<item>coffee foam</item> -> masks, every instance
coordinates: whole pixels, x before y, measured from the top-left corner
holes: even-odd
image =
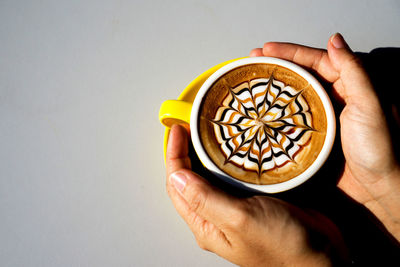
[[[287,69],[279,66],[267,64],[254,64],[233,70],[215,82],[203,101],[200,122],[200,134],[203,145],[209,155],[219,168],[237,179],[256,184],[268,184],[280,182],[291,179],[305,170],[314,161],[322,147],[326,131],[326,121],[323,106],[318,96],[312,88],[302,77]]]
[[[298,91],[271,77],[270,79],[256,79],[242,84],[230,90],[222,105],[218,110],[213,121],[215,136],[228,161],[245,169],[259,173],[283,166],[289,162],[295,161],[295,157],[303,145],[307,143],[312,135],[306,133],[312,130],[312,118],[307,103]]]

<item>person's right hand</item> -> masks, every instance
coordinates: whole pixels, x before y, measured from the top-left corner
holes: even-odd
[[[390,233],[400,242],[400,164],[396,161],[387,124],[379,100],[369,79],[359,60],[351,50],[340,34],[335,34],[329,39],[327,51],[288,43],[266,43],[263,48],[258,48],[251,51],[250,56],[272,56],[292,61],[307,68],[315,71],[325,80],[332,83],[334,93],[346,104],[340,115],[340,131],[343,151],[345,158],[344,171],[337,185],[348,195],[371,210],[382,222]]]

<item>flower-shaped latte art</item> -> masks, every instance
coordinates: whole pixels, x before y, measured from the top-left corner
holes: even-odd
[[[302,95],[302,91],[297,90],[271,77],[269,79],[263,78],[255,79],[232,88],[217,111],[213,123],[216,138],[226,158],[225,163],[230,162],[247,170],[254,171],[260,175],[265,171],[280,167],[290,162],[295,162],[295,157],[310,140],[312,130],[312,117],[307,103]]]

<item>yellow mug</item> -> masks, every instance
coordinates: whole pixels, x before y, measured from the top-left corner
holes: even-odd
[[[189,84],[186,87],[176,100],[167,100],[163,102],[160,108],[159,113],[159,119],[162,124],[166,127],[164,135],[164,142],[163,146],[164,150],[164,159],[165,157],[169,134],[169,129],[173,124],[180,123],[185,123],[190,124],[190,120],[191,108],[196,95],[200,88],[207,79],[216,71],[222,67],[230,63],[238,60],[243,58],[238,58],[236,59],[229,60],[212,67],[204,72],[196,78]]]
[[[196,95],[200,88],[207,79],[220,68],[230,63],[243,58],[239,58],[226,61],[215,66],[209,69],[200,75],[189,84],[183,91],[177,100],[167,100],[163,102],[160,108],[159,115],[159,119],[162,124],[168,128],[177,123],[186,123],[190,124],[190,120],[191,108]],[[166,143],[164,143],[164,149],[166,149]]]
[[[256,57],[254,58],[244,58],[231,60],[220,64],[203,73],[187,86],[177,100],[168,100],[162,103],[159,114],[160,122],[167,127],[164,138],[164,156],[166,150],[169,133],[169,127],[176,123],[186,123],[190,125],[191,133],[191,139],[196,153],[203,165],[207,169],[216,176],[229,183],[242,188],[252,191],[268,193],[275,193],[285,191],[302,184],[316,173],[329,156],[334,140],[336,123],[333,108],[329,98],[322,86],[314,77],[301,67],[291,62],[275,58],[265,57]],[[215,163],[212,161],[203,147],[199,137],[198,128],[198,115],[201,103],[204,96],[215,81],[228,72],[238,67],[250,64],[257,64],[263,63],[279,65],[292,70],[307,80],[315,90],[320,98],[324,106],[327,120],[327,130],[324,144],[318,156],[308,169],[299,175],[289,180],[280,183],[259,185],[245,182],[230,176],[217,167]]]

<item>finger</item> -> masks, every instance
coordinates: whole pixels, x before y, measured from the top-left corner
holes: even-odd
[[[252,50],[251,49],[250,56],[251,57],[256,57],[263,56],[263,53],[262,48],[256,48]]]
[[[177,211],[187,224],[193,233],[199,246],[203,249],[218,252],[218,249],[223,249],[224,246],[229,246],[230,243],[224,233],[215,225],[209,221],[208,221],[195,212],[176,187],[181,187],[181,184],[174,186],[175,182],[170,182],[170,179],[168,179],[167,186],[167,190],[170,197]],[[193,172],[192,175],[196,175]]]
[[[226,229],[227,222],[231,222],[238,219],[240,200],[231,196],[211,185],[203,178],[187,169],[182,169],[171,174],[169,178],[169,185],[173,186],[189,206],[189,208],[202,218],[212,223],[222,230]]]
[[[318,49],[300,45],[288,43],[274,42],[264,43],[263,51],[263,55],[268,56],[275,57],[291,61],[306,68],[311,69],[315,71],[324,79],[329,82],[333,82],[338,79],[338,72],[333,67],[329,60],[326,50]]]
[[[179,125],[172,125],[169,136],[167,148],[166,157],[167,177],[172,173],[181,169],[191,169],[191,162],[188,153],[189,153],[188,144],[188,134],[186,130],[183,126]]]
[[[340,75],[340,80],[338,80],[338,84],[333,84],[339,96],[344,99],[345,102],[359,103],[366,107],[371,108],[368,104],[376,105],[378,104],[376,96],[371,83],[360,61],[352,51],[340,33],[335,33],[330,39],[328,43],[328,55],[333,67]]]

